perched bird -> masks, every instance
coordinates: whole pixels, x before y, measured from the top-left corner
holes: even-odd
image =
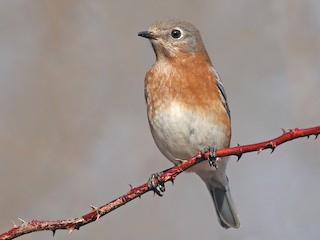
[[[139,36],[149,39],[151,43],[156,56],[156,61],[147,73],[145,79],[145,94],[148,118],[151,131],[156,144],[165,157],[176,164],[195,155],[201,150],[210,147],[216,149],[229,147],[231,135],[230,113],[225,92],[220,77],[213,67],[203,43],[199,32],[192,24],[174,19],[166,19],[155,22],[147,31],[139,32]],[[205,183],[212,197],[220,223],[224,228],[239,227],[240,223],[236,208],[231,197],[228,179],[225,173],[227,161],[217,158],[215,168],[205,161],[193,166],[190,171],[195,172]]]

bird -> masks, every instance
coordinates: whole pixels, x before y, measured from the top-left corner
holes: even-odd
[[[177,19],[169,19],[157,20],[147,31],[138,32],[138,36],[149,39],[156,56],[156,61],[147,72],[145,77],[144,86],[148,120],[151,132],[156,145],[164,156],[176,165],[205,149],[211,148],[215,149],[226,148],[230,146],[231,134],[231,121],[230,112],[225,91],[218,73],[213,67],[212,63],[203,43],[199,30],[190,23]],[[206,160],[192,167],[187,171],[196,173],[205,183],[213,200],[220,225],[225,228],[239,228],[240,224],[238,213],[231,195],[226,171],[227,159],[217,158],[213,167]]]

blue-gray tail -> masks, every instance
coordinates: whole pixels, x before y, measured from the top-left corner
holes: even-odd
[[[219,221],[222,227],[227,228],[239,228],[240,224],[240,220],[234,203],[232,199],[229,187],[229,185],[228,184],[226,188],[219,187],[215,184],[216,182],[213,184],[209,182],[206,183],[206,184],[209,191],[212,197],[216,210],[218,218]]]

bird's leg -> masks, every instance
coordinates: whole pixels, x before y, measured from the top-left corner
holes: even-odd
[[[163,196],[163,192],[165,192],[165,187],[164,182],[161,181],[160,177],[161,173],[156,173],[152,174],[148,181],[148,187],[149,189],[154,191],[157,195],[161,197]]]
[[[172,168],[173,167],[169,168],[160,172],[152,174],[148,181],[148,187],[149,189],[154,191],[159,197],[163,196],[163,192],[165,192],[165,186],[163,181],[161,181],[160,176],[162,174],[167,172],[172,169]],[[174,179],[173,177],[170,181],[174,184]]]
[[[216,152],[216,148],[211,146],[208,147],[201,150],[201,152],[202,158],[208,160],[210,165],[211,166],[215,167],[217,170],[217,166],[216,161],[217,161]],[[209,152],[209,157],[205,157],[205,154],[208,150]]]

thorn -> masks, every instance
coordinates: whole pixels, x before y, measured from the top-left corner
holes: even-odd
[[[174,178],[173,176],[170,180],[172,184],[173,187],[174,184],[175,176]]]
[[[238,153],[240,154],[237,154],[238,160],[237,158],[237,163],[239,161],[242,156],[242,153]]]
[[[74,226],[73,226],[69,228],[68,227],[68,232],[67,237],[71,235],[75,229],[77,230],[81,229],[80,228],[77,224],[82,222],[84,220],[80,218],[75,222]]]
[[[242,154],[242,150],[240,147],[239,151],[240,149],[240,153],[236,154],[237,158],[238,156],[237,163],[239,161],[242,156],[243,152]],[[238,147],[242,146],[238,143],[237,142],[237,147]]]
[[[172,184],[172,187],[174,185],[175,177],[176,176],[171,175],[169,180]]]
[[[318,138],[319,134],[320,133],[316,134],[315,135],[315,139],[313,140],[316,140]]]
[[[92,205],[89,206],[92,208],[92,211],[97,211],[98,208]]]
[[[257,155],[261,153],[262,152],[264,148],[260,148],[257,153]]]
[[[56,230],[52,230],[53,234],[53,238],[55,236]]]
[[[18,227],[16,224],[12,219],[11,222],[12,223],[14,228]]]
[[[129,184],[128,185],[130,186],[130,190],[131,192],[134,188],[133,185]],[[136,191],[133,192],[136,194]]]
[[[96,213],[96,220],[94,221],[98,221],[101,216],[100,212],[97,208]]]
[[[68,231],[67,237],[71,235],[75,228],[70,228]]]
[[[196,158],[198,159],[202,159],[203,156],[202,155],[203,150],[200,150],[197,155]]]
[[[96,212],[96,220],[94,221],[97,221],[100,217],[101,216],[99,211],[98,208],[92,205],[89,206],[91,207],[93,212]]]
[[[310,137],[310,135],[307,135],[307,139],[311,138]]]
[[[24,220],[20,218],[17,218],[23,223],[21,224],[26,224],[28,223]]]
[[[101,216],[99,211],[95,212],[97,213],[96,220],[94,221],[98,221]]]
[[[270,142],[264,147],[266,148],[270,148],[271,149],[271,153],[269,154],[272,154],[277,146],[276,145],[274,142]]]
[[[134,189],[133,185],[129,184],[128,184],[130,187],[130,191],[128,192],[130,192]],[[134,194],[137,194],[137,191],[135,189]],[[141,199],[141,195],[137,196]]]
[[[271,147],[271,151],[270,154],[272,154],[274,152],[275,148],[276,147]]]
[[[287,131],[285,129],[281,128],[281,129],[283,132],[283,134],[287,133]]]

